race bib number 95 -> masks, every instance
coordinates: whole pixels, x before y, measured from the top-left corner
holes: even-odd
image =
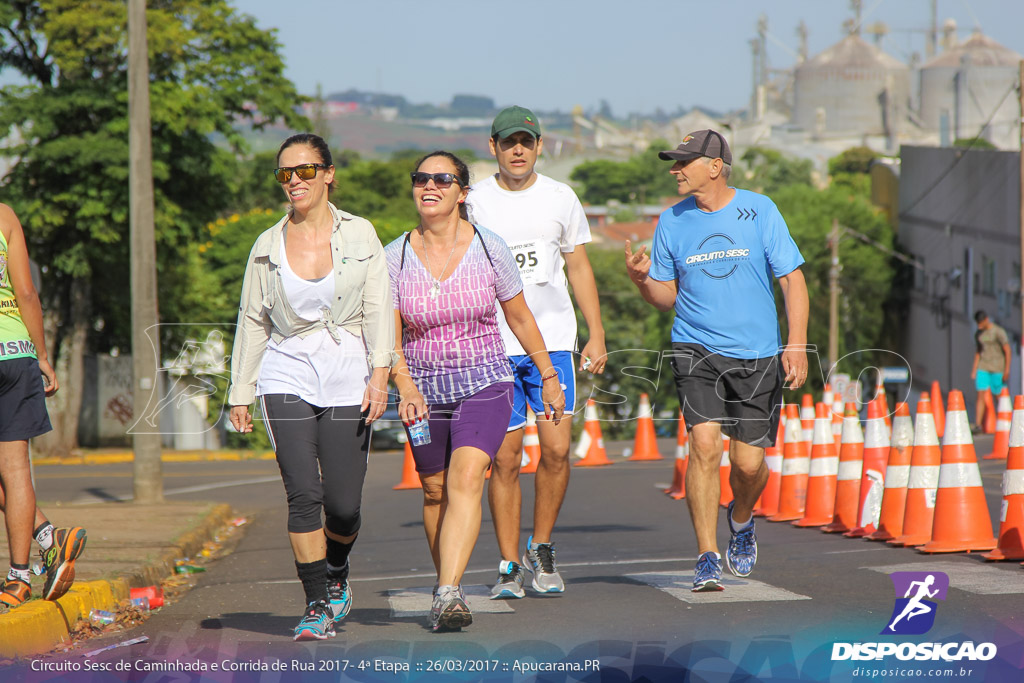
[[[539,240],[517,243],[508,245],[516,262],[523,284],[541,284],[547,282],[549,269],[543,241]]]

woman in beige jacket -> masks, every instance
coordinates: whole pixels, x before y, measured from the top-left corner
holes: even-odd
[[[335,625],[349,612],[352,602],[348,556],[360,527],[360,503],[372,422],[384,411],[389,368],[393,365],[395,338],[388,272],[381,244],[370,222],[337,209],[328,199],[334,176],[331,154],[323,139],[310,133],[289,137],[280,147],[275,174],[291,204],[289,213],[257,239],[246,266],[232,357],[229,397],[231,424],[240,432],[252,431],[250,405],[258,397],[282,475],[288,499],[288,529],[298,574],[305,592],[306,610],[294,633],[295,640],[323,639],[335,635]]]

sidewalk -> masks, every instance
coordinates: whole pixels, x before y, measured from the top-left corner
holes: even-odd
[[[111,464],[133,462],[134,454],[131,448],[110,449],[81,449],[73,455],[66,457],[34,457],[32,461],[34,466],[100,464]],[[189,451],[164,449],[161,455],[161,462],[233,461],[238,461],[254,459],[265,460],[273,460],[275,456],[273,451],[235,450],[224,449],[220,450],[199,450]]]
[[[55,526],[83,526],[88,534],[86,548],[75,564],[76,580],[70,591],[55,603],[37,599],[0,615],[0,660],[50,652],[60,644],[70,642],[70,632],[79,618],[86,618],[92,609],[115,610],[119,601],[129,598],[129,588],[159,584],[160,580],[173,573],[176,560],[196,555],[232,517],[230,506],[221,504],[168,502],[160,505],[137,505],[130,503],[110,503],[79,505],[46,505],[43,509]],[[9,562],[6,533],[0,525],[0,566],[7,567]],[[40,595],[45,577],[33,577],[32,585],[33,597]],[[31,562],[38,560],[38,546],[33,540]]]

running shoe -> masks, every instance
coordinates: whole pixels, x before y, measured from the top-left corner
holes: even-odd
[[[20,606],[29,600],[31,596],[31,589],[28,583],[17,579],[11,579],[7,578],[0,589],[0,612]]]
[[[339,622],[346,617],[352,607],[353,591],[348,579],[348,563],[345,568],[335,576],[328,572],[327,585],[328,601],[335,623]]]
[[[708,551],[700,555],[697,561],[692,591],[699,592],[721,591],[725,588],[721,583],[722,572],[721,557],[718,553]]]
[[[459,630],[463,627],[469,626],[472,622],[472,614],[467,605],[461,586],[442,586],[435,595],[430,614],[430,624],[432,632],[442,632]]]
[[[48,550],[41,551],[42,565],[46,578],[42,594],[43,599],[50,600],[57,600],[67,592],[75,580],[75,560],[79,557],[85,546],[87,539],[86,531],[80,527],[72,528],[58,528],[53,531],[52,544]]]
[[[738,531],[734,528],[732,518],[734,501],[729,503],[727,511],[727,518],[731,534],[731,538],[727,550],[726,557],[727,565],[733,574],[740,577],[746,577],[750,575],[757,559],[757,545],[753,517],[746,527]]]
[[[323,640],[335,636],[334,621],[330,605],[324,600],[318,600],[309,604],[301,620],[294,630],[294,641]]]
[[[533,544],[531,535],[528,540],[526,551],[522,557],[523,564],[533,575],[532,586],[535,591],[542,593],[560,593],[565,591],[564,583],[557,569],[554,544],[550,543]]]
[[[523,598],[525,594],[523,587],[525,579],[523,567],[517,562],[502,560],[499,565],[499,572],[497,581],[491,591],[491,599]]]

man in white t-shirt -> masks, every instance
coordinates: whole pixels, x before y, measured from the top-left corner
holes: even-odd
[[[572,415],[575,399],[576,314],[566,286],[570,283],[588,328],[589,338],[580,355],[579,369],[602,374],[607,359],[595,279],[584,245],[591,240],[588,222],[575,192],[568,186],[535,172],[534,167],[543,146],[539,122],[530,110],[516,106],[503,109],[493,121],[489,145],[500,172],[473,185],[467,199],[471,221],[500,235],[508,244],[519,267],[527,303],[535,317],[566,395],[566,415]],[[563,419],[557,426],[541,418],[537,420],[541,453],[535,480],[534,526],[519,564],[521,501],[519,476],[527,403],[536,415],[544,416],[539,394],[544,379],[510,330],[498,310],[504,343],[514,369],[515,383],[514,405],[508,431],[493,465],[488,497],[502,559],[492,598],[523,598],[524,568],[533,574],[532,587],[540,593],[564,592],[564,583],[557,568],[551,535],[568,486],[571,419]]]

